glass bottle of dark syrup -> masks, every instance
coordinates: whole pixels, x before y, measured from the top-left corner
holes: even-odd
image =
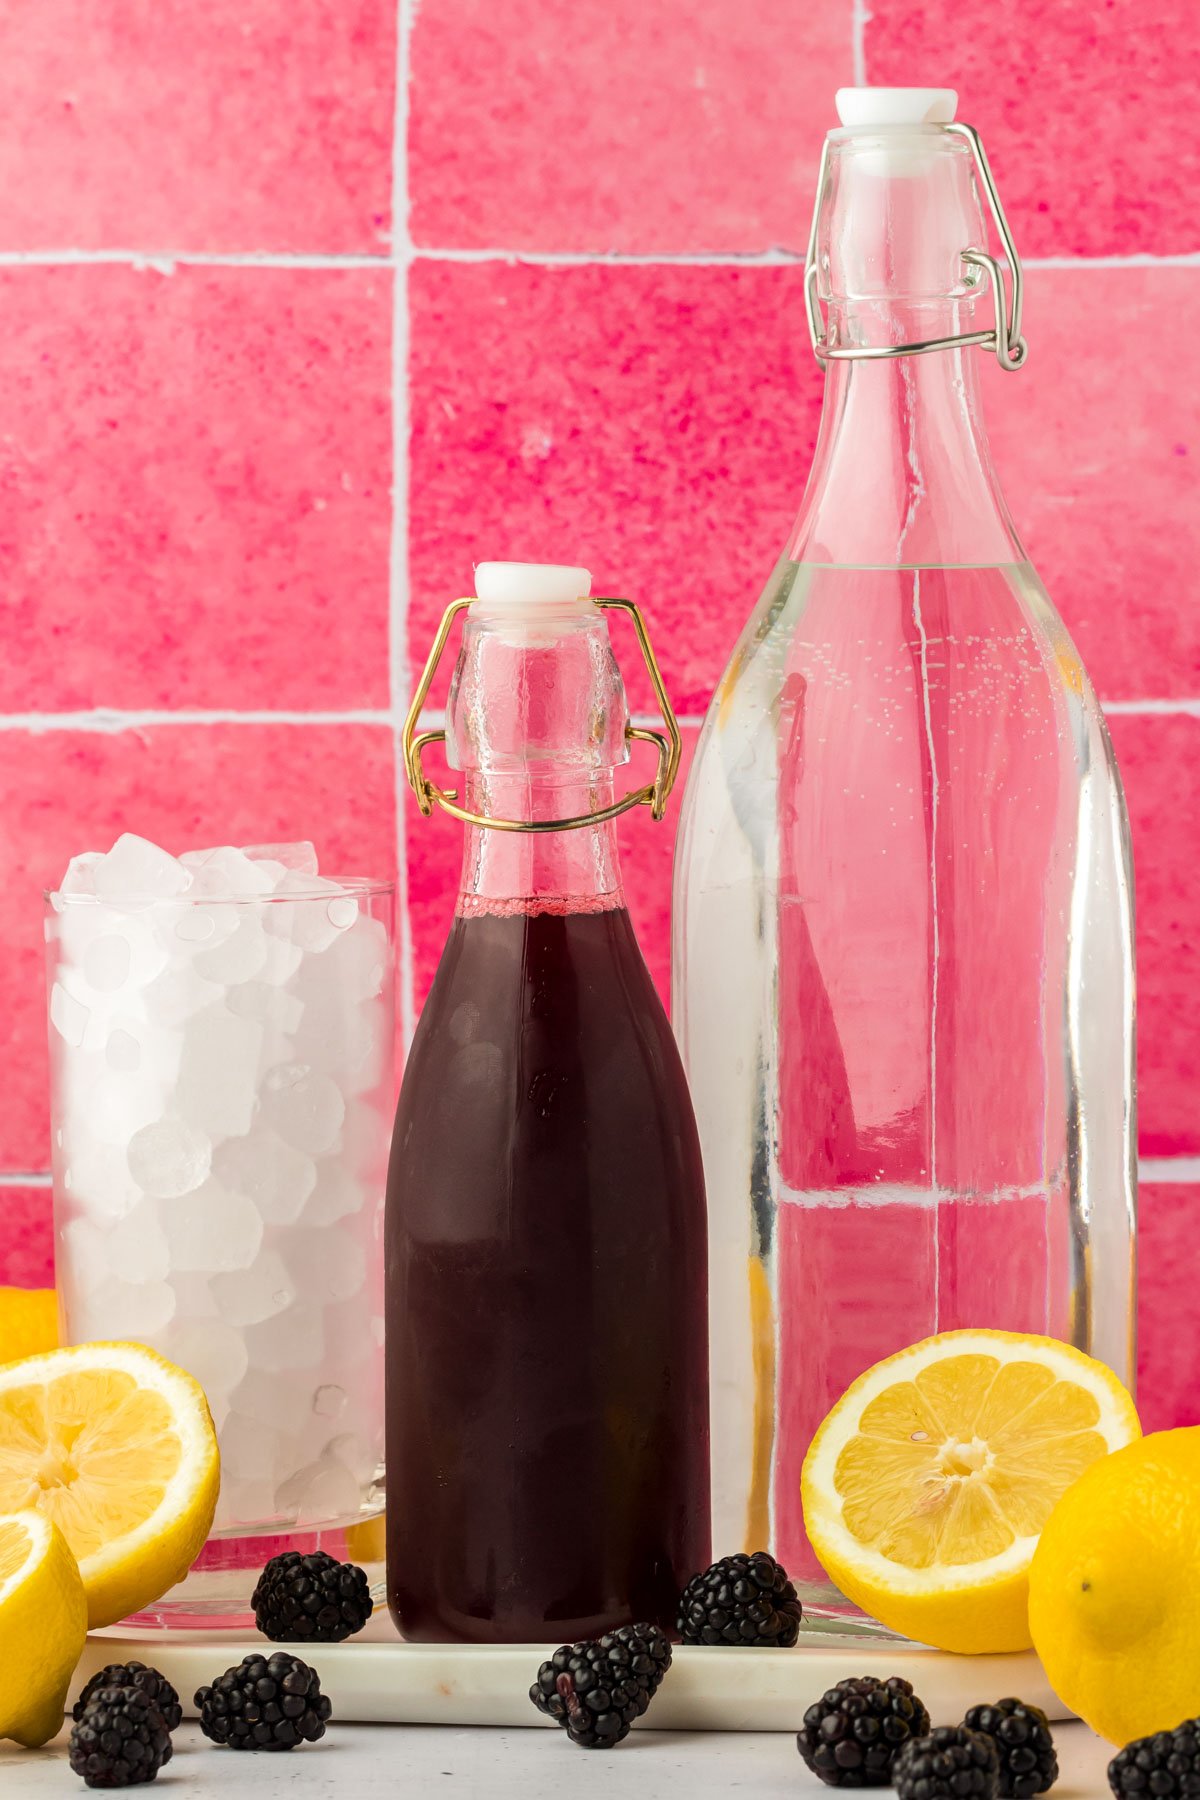
[[[670,1628],[681,1586],[709,1560],[706,1217],[698,1135],[679,1056],[626,911],[616,842],[614,784],[631,738],[624,688],[586,570],[486,563],[477,570],[478,599],[450,610],[430,661],[430,675],[455,611],[466,614],[445,731],[447,760],[463,777],[453,797],[426,781],[411,731],[429,679],[422,683],[406,740],[409,772],[424,812],[436,801],[468,823],[456,917],[414,1039],[398,1105],[386,1201],[388,1605],[406,1638],[430,1641],[568,1641],[645,1618]],[[641,793],[660,815],[679,750],[672,718],[656,784]]]

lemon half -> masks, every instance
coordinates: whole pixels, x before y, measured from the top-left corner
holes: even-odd
[[[0,1670],[4,1670],[0,1694],[0,1738],[8,1737],[31,1748],[47,1742],[62,1726],[66,1692],[86,1639],[87,1603],[78,1569],[62,1534],[41,1512],[27,1510],[0,1516]]]
[[[807,1535],[825,1570],[845,1595],[892,1630],[940,1648],[969,1654],[1028,1648],[1028,1568],[1041,1531],[1060,1495],[1093,1463],[1141,1435],[1137,1414],[1128,1391],[1105,1365],[1054,1339],[982,1330],[947,1333],[925,1340],[871,1368],[850,1387],[819,1428],[803,1465],[802,1494]]]
[[[88,1342],[0,1367],[0,1512],[33,1507],[59,1527],[77,1561],[87,1596],[89,1628],[109,1625],[157,1599],[186,1574],[210,1531],[219,1487],[219,1458],[213,1425],[202,1389],[191,1376],[140,1344]]]

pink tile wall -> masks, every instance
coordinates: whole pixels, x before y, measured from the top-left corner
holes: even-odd
[[[409,1013],[423,996],[447,921],[458,850],[453,826],[397,813],[394,742],[408,687],[439,611],[481,555],[587,560],[599,585],[645,598],[690,743],[729,648],[793,517],[815,437],[821,383],[806,343],[799,264],[832,89],[849,80],[955,80],[988,145],[1028,267],[1029,372],[986,378],[995,445],[1016,517],[1106,699],[1129,790],[1138,864],[1142,1152],[1147,1159],[1142,1253],[1143,1393],[1151,1423],[1189,1419],[1200,1330],[1181,1255],[1200,1187],[1200,687],[1198,354],[1188,322],[1200,308],[1197,135],[1185,56],[1191,0],[1161,0],[1152,32],[1137,29],[1130,5],[1021,0],[1001,14],[981,0],[834,0],[797,10],[766,0],[603,0],[213,0],[209,6],[40,0],[0,22],[0,544],[6,596],[0,678],[0,930],[9,952],[0,975],[0,1279],[43,1280],[49,1255],[38,892],[72,850],[131,822],[171,843],[316,831],[330,859],[407,873],[409,938],[403,973]],[[641,815],[624,827],[632,899],[656,978],[667,985],[670,833]]]

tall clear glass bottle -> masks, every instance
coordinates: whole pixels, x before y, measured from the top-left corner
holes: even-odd
[[[976,378],[987,349],[1019,368],[1019,268],[977,138],[953,120],[954,96],[913,90],[848,90],[838,96],[844,128],[829,133],[807,273],[811,325],[828,377],[816,455],[796,527],[737,645],[707,717],[687,787],[676,870],[673,1010],[701,1131],[709,1203],[714,1535],[721,1548],[771,1546],[817,1604],[841,1605],[807,1547],[800,1504],[800,1467],[812,1433],[835,1398],[872,1362],[932,1332],[976,1325],[1045,1333],[1083,1347],[1131,1377],[1135,1180],[1131,862],[1124,798],[1102,714],[1073,644],[1020,546],[991,463]],[[986,199],[1009,245],[1015,303],[1005,318],[1000,268],[986,265]]]

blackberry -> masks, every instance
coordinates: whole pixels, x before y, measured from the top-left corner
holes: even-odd
[[[278,1651],[268,1659],[259,1654],[248,1655],[238,1666],[229,1668],[210,1685],[201,1686],[194,1695],[201,1729],[213,1742],[238,1750],[285,1751],[322,1736],[331,1713],[331,1702],[321,1692],[317,1673],[298,1657]]]
[[[173,1753],[167,1721],[157,1702],[145,1688],[121,1683],[97,1687],[91,1682],[92,1696],[77,1717],[70,1735],[68,1752],[71,1769],[91,1788],[113,1788],[152,1782]]]
[[[1120,1800],[1181,1800],[1200,1795],[1200,1719],[1190,1719],[1171,1730],[1134,1740],[1121,1749],[1108,1765],[1108,1780],[1113,1793]]]
[[[679,1604],[677,1624],[683,1644],[791,1647],[796,1643],[803,1611],[795,1589],[782,1566],[765,1552],[727,1556],[692,1578],[683,1591]]]
[[[74,1704],[72,1718],[78,1721],[94,1695],[101,1689],[116,1686],[137,1687],[156,1703],[163,1716],[168,1731],[175,1731],[182,1719],[182,1710],[175,1687],[160,1672],[138,1661],[108,1665],[90,1678]]]
[[[1033,1796],[1046,1792],[1057,1779],[1059,1771],[1054,1743],[1046,1715],[1041,1709],[1015,1698],[1005,1698],[993,1704],[980,1704],[968,1709],[964,1721],[966,1727],[991,1737],[995,1743],[999,1759],[999,1793],[1007,1800],[1032,1800]]]
[[[288,1550],[268,1560],[260,1576],[251,1600],[257,1627],[264,1636],[275,1641],[337,1642],[361,1630],[374,1611],[365,1571],[351,1563],[342,1563],[324,1551],[306,1554]]]
[[[796,1743],[805,1764],[827,1785],[838,1787],[890,1786],[892,1766],[901,1746],[911,1739],[923,1737],[930,1729],[929,1714],[907,1680],[894,1676],[884,1681],[869,1677],[843,1679],[807,1709]]]
[[[995,1742],[988,1736],[961,1726],[935,1728],[923,1737],[911,1739],[899,1750],[893,1765],[892,1778],[899,1800],[996,1800],[999,1790],[999,1758]]]
[[[596,1640],[562,1646],[540,1668],[529,1697],[536,1707],[564,1728],[572,1742],[586,1748],[609,1748],[626,1737],[635,1719],[645,1713],[672,1661],[671,1647],[663,1632],[655,1625],[644,1623],[621,1628]]]

